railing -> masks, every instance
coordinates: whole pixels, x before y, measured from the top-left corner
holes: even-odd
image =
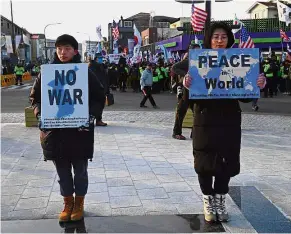
[[[286,22],[279,22],[279,18],[270,18],[268,19],[253,19],[241,20],[244,24],[248,32],[277,32],[281,29],[286,32],[291,31],[291,24],[287,27],[285,23]],[[184,33],[189,34],[194,34],[192,27],[190,23],[184,23],[184,29],[185,29]],[[224,22],[228,24],[228,25],[232,25],[233,24],[233,20],[219,20],[219,23],[220,22]],[[195,34],[204,34],[204,30],[200,32],[195,32]],[[218,21],[211,21],[214,22],[218,22]]]

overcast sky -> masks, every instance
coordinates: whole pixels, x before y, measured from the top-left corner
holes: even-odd
[[[85,33],[89,34],[91,41],[96,40],[96,25],[101,24],[103,37],[108,35],[107,28],[109,23],[114,19],[117,21],[121,15],[125,18],[141,12],[147,12],[154,11],[156,15],[162,15],[174,17],[190,17],[191,5],[178,3],[173,0],[129,0],[125,1],[119,0],[89,0],[85,1],[53,0],[48,1],[46,0],[13,0],[13,6],[14,22],[20,26],[25,28],[32,33],[44,33],[44,28],[47,24],[60,22],[61,24],[47,27],[46,32],[47,38],[54,39],[61,34],[66,33],[73,35],[80,42],[89,38]],[[256,1],[252,0],[233,0],[232,2],[226,3],[212,3],[212,18],[217,19],[233,19],[235,12],[240,19],[250,18],[245,11]],[[11,20],[10,9],[10,4],[9,0],[1,0],[1,14]],[[204,4],[197,5],[204,9]],[[81,32],[81,34],[76,33]]]

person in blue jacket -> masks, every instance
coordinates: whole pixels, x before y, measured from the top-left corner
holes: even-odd
[[[141,89],[143,93],[144,97],[140,104],[141,109],[142,108],[146,108],[145,104],[148,98],[154,108],[157,108],[157,106],[152,96],[153,75],[152,70],[152,64],[150,63],[148,63],[146,68],[143,72],[140,81]]]

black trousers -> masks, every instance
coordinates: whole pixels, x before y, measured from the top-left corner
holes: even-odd
[[[178,102],[177,104],[175,118],[175,122],[173,131],[173,135],[181,135],[182,133],[182,127],[183,121],[187,112],[188,108],[190,107],[192,110],[193,113],[193,109],[194,103],[191,103],[189,100],[189,99],[184,100],[183,98],[178,98]]]
[[[154,82],[152,86],[152,93],[156,93],[154,94],[159,93],[160,93],[159,84],[159,82]]]
[[[156,104],[152,96],[152,88],[149,86],[145,86],[143,90],[142,90],[144,97],[140,104],[140,106],[144,106],[147,100],[148,98],[152,106],[156,106]]]
[[[88,166],[88,160],[82,159],[71,159],[63,158],[65,159],[60,159],[53,162],[56,168],[59,177],[60,191],[62,196],[65,197],[73,195],[75,193],[76,196],[84,196],[87,194],[88,186],[88,174],[87,170]],[[72,173],[72,169],[73,167],[74,175],[74,179]]]
[[[139,91],[140,85],[140,81],[138,80],[133,80],[132,83],[132,89],[137,92]]]
[[[119,78],[119,86],[120,90],[125,91],[126,87],[127,79],[128,78],[123,77]]]
[[[102,120],[102,117],[103,111],[105,107],[105,101],[104,104],[103,103],[100,115],[96,116],[96,122],[98,122]]]
[[[213,177],[211,176],[198,175],[198,178],[201,190],[204,195],[226,194],[227,194],[229,190],[229,187],[230,177],[225,175],[215,176],[214,179],[214,187],[213,184]]]
[[[277,86],[276,88],[277,84],[274,77],[270,78],[266,78],[266,85],[264,89],[264,95],[266,98],[269,94],[272,97],[277,88]]]
[[[287,78],[285,82],[286,82],[286,92],[291,92],[291,79]]]
[[[16,75],[16,82],[15,82],[17,85],[19,80],[20,84],[22,83],[22,75]]]

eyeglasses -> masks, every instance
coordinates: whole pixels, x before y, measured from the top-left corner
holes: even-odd
[[[216,35],[211,38],[211,39],[215,41],[219,41],[219,38],[221,41],[225,41],[229,38],[226,36],[216,36]]]

